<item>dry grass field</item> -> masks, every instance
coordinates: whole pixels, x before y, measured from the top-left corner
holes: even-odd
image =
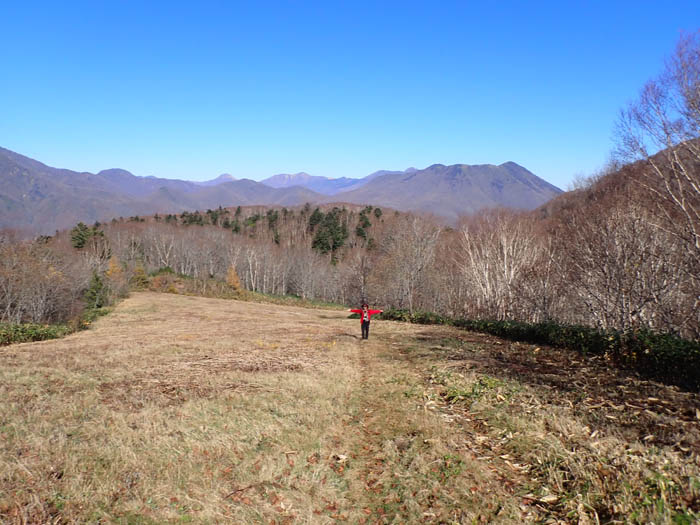
[[[615,373],[602,362],[551,349],[511,343],[446,327],[425,327],[385,321],[373,322],[369,341],[359,339],[359,321],[347,319],[347,312],[138,292],[89,329],[60,340],[0,347],[0,523],[499,523],[694,523],[700,519],[700,406],[697,395]]]

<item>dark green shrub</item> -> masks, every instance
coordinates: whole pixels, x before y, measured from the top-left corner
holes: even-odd
[[[438,314],[431,312],[414,312],[412,316],[412,322],[418,324],[437,325],[448,324],[452,324],[451,320]]]
[[[149,276],[153,277],[161,275],[175,275],[175,271],[170,267],[169,266],[165,266],[153,271],[149,273]]]
[[[244,222],[244,225],[249,228],[255,226],[259,220],[263,217],[260,213],[256,213],[246,218]]]
[[[0,323],[0,346],[18,343],[46,340],[60,338],[79,330],[88,328],[91,323],[99,317],[107,314],[110,310],[103,308],[86,309],[81,317],[73,320],[68,324],[46,324],[24,323],[20,324]]]
[[[700,391],[700,342],[684,340],[672,334],[662,334],[644,330],[640,330],[619,335],[619,344],[615,357],[621,365],[635,370],[646,376],[660,381],[669,382],[690,390]]]
[[[92,309],[86,309],[78,322],[79,322],[78,329],[86,329],[89,325],[100,317],[107,315],[111,310],[110,308],[96,308]]]
[[[391,309],[384,311],[381,315],[381,319],[388,320],[407,322],[412,322],[411,314],[408,310],[402,309]]]
[[[644,330],[626,332],[602,331],[589,326],[559,324],[554,322],[532,323],[512,321],[461,319],[451,320],[433,313],[417,312],[412,315],[406,310],[393,309],[382,314],[383,319],[425,324],[451,324],[462,329],[490,334],[504,339],[570,349],[583,354],[603,355],[619,367],[632,370],[647,378],[660,381],[694,391],[700,391],[700,342],[685,340],[673,334],[665,334]]]
[[[18,343],[45,340],[62,337],[73,331],[66,325],[44,325],[27,323],[25,324],[0,324],[0,346]]]
[[[417,324],[451,324],[454,322],[448,318],[432,312],[415,312],[411,314],[409,310],[403,309],[391,309],[382,313],[380,318],[386,320],[391,320],[414,323]]]

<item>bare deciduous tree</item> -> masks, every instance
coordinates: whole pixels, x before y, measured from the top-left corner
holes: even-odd
[[[418,217],[404,216],[395,224],[392,232],[386,237],[383,248],[385,255],[383,262],[384,270],[378,278],[391,288],[393,298],[392,302],[401,308],[406,308],[413,313],[420,298],[422,280],[426,278],[430,267],[433,262],[437,245],[442,229],[431,221]]]
[[[523,215],[504,210],[489,210],[467,221],[461,228],[461,254],[459,262],[464,279],[469,283],[472,307],[465,308],[478,316],[505,319],[512,317],[516,309],[517,298],[515,294],[516,283],[523,275],[525,269],[531,267],[539,256],[540,246],[531,221]]]
[[[661,215],[653,220],[655,225],[675,236],[696,254],[696,260],[700,260],[700,32],[681,38],[673,55],[668,61],[664,70],[659,77],[648,82],[643,88],[638,99],[621,112],[618,122],[618,144],[617,153],[626,161],[639,160],[643,162],[638,171],[642,185],[652,195]]]

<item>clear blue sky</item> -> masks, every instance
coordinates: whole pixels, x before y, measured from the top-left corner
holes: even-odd
[[[660,1],[452,2],[149,2],[139,1],[39,2],[3,1],[0,37],[0,145],[54,166],[91,172],[118,166],[139,175],[206,180],[225,172],[258,180],[277,173],[308,172],[315,175],[360,177],[379,169],[421,168],[431,164],[517,162],[555,185],[566,187],[575,174],[589,174],[603,165],[612,147],[613,124],[619,109],[634,97],[646,80],[658,73],[682,32],[700,29],[700,1]]]

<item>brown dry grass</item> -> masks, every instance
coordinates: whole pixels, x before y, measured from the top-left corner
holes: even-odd
[[[374,322],[370,341],[360,341],[358,321],[346,319],[344,312],[141,292],[132,296],[88,330],[59,340],[4,347],[0,352],[0,523],[446,523],[589,522],[617,520],[663,523],[697,512],[699,487],[697,397],[649,383],[620,378],[593,362],[566,362],[566,354],[507,343],[442,327],[420,327],[390,322]]]

